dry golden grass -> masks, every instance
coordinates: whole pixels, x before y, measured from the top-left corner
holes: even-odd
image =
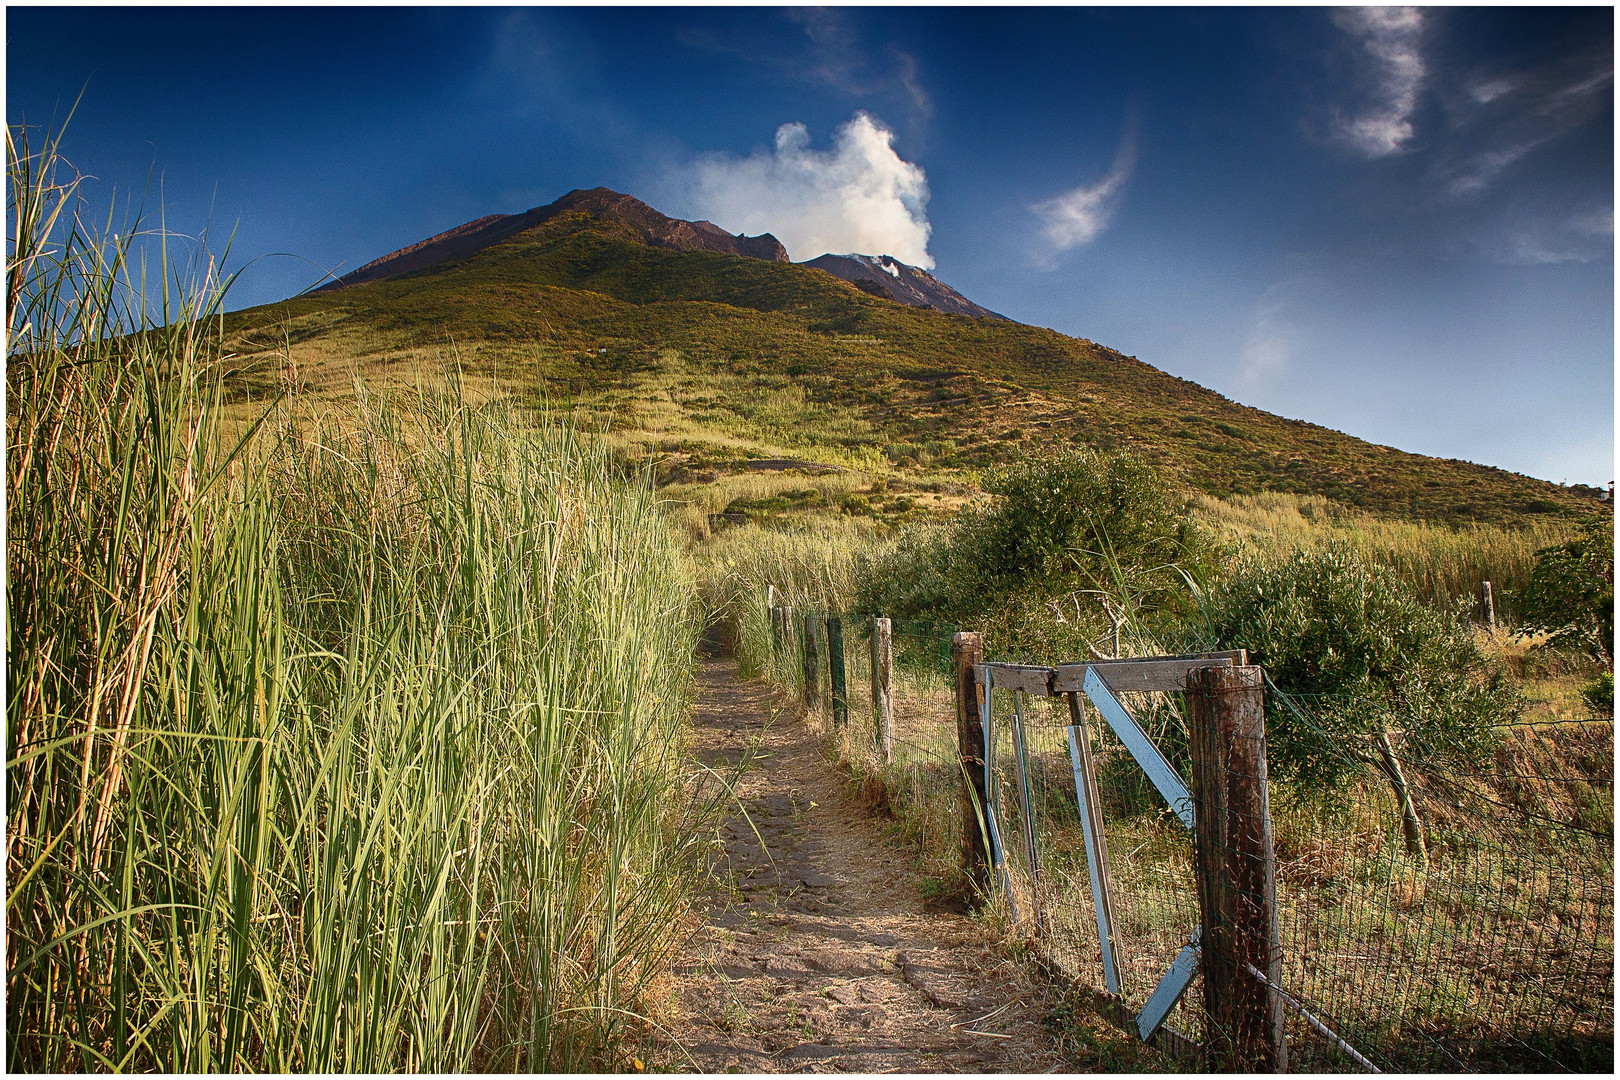
[[[1538,550],[1574,536],[1577,524],[1568,519],[1545,517],[1515,528],[1483,524],[1454,527],[1378,517],[1320,496],[1305,496],[1274,492],[1222,499],[1199,495],[1194,502],[1195,514],[1208,528],[1227,541],[1281,552],[1335,542],[1346,544],[1365,557],[1392,567],[1427,598],[1441,602],[1477,598],[1481,581],[1493,581],[1499,619],[1511,616],[1512,593],[1526,583]]]

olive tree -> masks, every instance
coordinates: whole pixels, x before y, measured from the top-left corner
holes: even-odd
[[[1389,568],[1363,561],[1344,548],[1334,546],[1268,559],[1252,556],[1240,559],[1211,592],[1206,611],[1209,632],[1222,648],[1246,648],[1279,687],[1306,701],[1302,711],[1280,710],[1267,719],[1268,766],[1305,787],[1333,787],[1360,761],[1373,765],[1387,778],[1400,801],[1408,850],[1421,857],[1425,852],[1419,818],[1395,752],[1392,736],[1401,736],[1409,752],[1429,760],[1474,764],[1486,757],[1492,745],[1491,728],[1519,714],[1521,703],[1502,670],[1486,660],[1460,610],[1444,611],[1429,606]]]
[[[1604,514],[1585,520],[1578,537],[1540,550],[1528,584],[1520,597],[1521,614],[1528,627],[1546,632],[1553,643],[1578,646],[1612,668],[1614,598],[1613,593],[1614,544],[1612,515]]]

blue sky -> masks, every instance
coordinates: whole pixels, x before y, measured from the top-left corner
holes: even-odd
[[[1412,451],[1484,462],[1558,481],[1605,483],[1614,475],[1613,9],[920,9],[9,9],[7,17],[7,121],[47,124],[86,90],[65,144],[95,199],[160,194],[171,230],[233,240],[228,264],[243,268],[231,306],[265,303],[471,218],[543,205],[574,187],[613,186],[676,216],[710,218],[734,231],[771,229],[801,261],[832,247],[919,261],[975,301],[1018,319],[1095,340],[1247,403]]]

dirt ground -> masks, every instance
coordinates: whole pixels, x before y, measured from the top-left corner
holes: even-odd
[[[739,682],[732,659],[700,661],[693,750],[698,759],[719,768],[753,757],[737,788],[747,818],[739,814],[724,827],[725,853],[717,856],[707,916],[677,960],[660,1026],[639,1050],[648,1069],[714,1072],[1042,1072],[1165,1068],[1163,1061],[1096,1017],[1082,1016],[1035,966],[1022,960],[979,919],[925,903],[906,853],[886,841],[870,810],[856,803],[823,749],[823,738],[796,712],[785,709],[765,684]]]

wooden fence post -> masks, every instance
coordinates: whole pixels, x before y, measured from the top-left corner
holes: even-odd
[[[961,765],[963,772],[962,795],[962,865],[969,885],[978,892],[987,892],[989,885],[989,862],[984,830],[981,823],[987,804],[983,727],[980,715],[980,704],[983,692],[976,679],[974,666],[983,662],[984,654],[981,633],[959,632],[952,637],[953,683]]]
[[[782,651],[783,643],[782,608],[773,604],[769,606],[770,626],[773,648],[778,654]]]
[[[1496,627],[1496,617],[1492,581],[1486,580],[1481,582],[1482,621],[1488,629],[1495,631]]]
[[[834,727],[841,730],[847,724],[848,706],[846,683],[846,671],[841,617],[833,616],[826,620],[828,646],[829,676]]]
[[[892,686],[892,624],[890,618],[878,617],[873,620],[872,639],[872,694],[878,744],[885,764],[892,764],[894,759],[894,724]]]
[[[1250,972],[1251,965],[1275,985],[1281,983],[1281,953],[1276,910],[1275,872],[1265,751],[1263,675],[1259,666],[1205,667],[1189,672],[1186,697],[1196,805],[1194,834],[1202,934],[1202,963],[1207,1024],[1207,1067],[1243,1071],[1287,1071],[1281,996]]]
[[[807,709],[812,710],[819,708],[820,700],[820,666],[818,652],[818,631],[816,616],[808,612],[803,619],[803,648],[804,704]]]

